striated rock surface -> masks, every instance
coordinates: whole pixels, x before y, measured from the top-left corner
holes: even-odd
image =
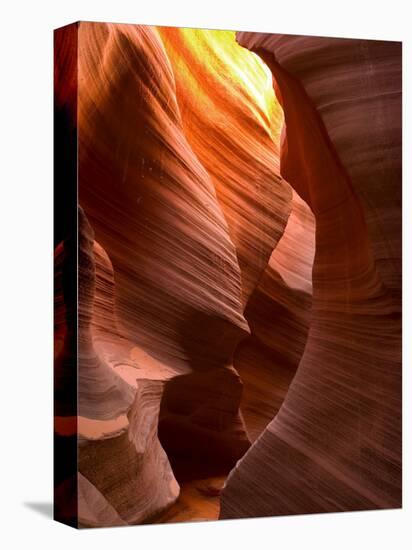
[[[242,307],[246,304],[269,260],[272,251],[282,235],[290,212],[291,202],[291,190],[279,175],[278,135],[282,126],[283,112],[273,96],[271,74],[255,55],[240,48],[234,39],[234,33],[229,31],[165,28],[161,27],[159,31],[172,67],[176,84],[176,95],[182,118],[184,132],[193,150],[209,174],[226,221],[230,237],[236,249],[236,254],[241,274],[242,290]]]
[[[398,43],[239,33],[238,42],[258,53],[272,70],[277,96],[284,110],[285,128],[281,149],[281,172],[311,208],[316,219],[316,253],[313,268],[313,299],[309,333],[304,353],[282,407],[257,442],[232,472],[222,493],[221,518],[399,507],[401,502],[401,388],[400,244],[401,140],[401,51]]]
[[[315,219],[309,207],[297,194],[293,193],[291,212],[283,234],[272,254],[265,270],[248,302],[245,312],[251,331],[251,336],[239,344],[235,354],[235,365],[245,386],[241,409],[242,408],[249,436],[253,442],[277,413],[283,401],[298,366],[305,347],[310,323],[312,299],[312,268],[315,250]]]
[[[167,457],[157,437],[158,414],[162,389],[162,381],[138,380],[134,403],[128,414],[111,425],[104,421],[96,423],[79,422],[79,465],[81,493],[80,497],[79,524],[87,526],[112,525],[142,523],[152,519],[175,502],[179,494],[179,486],[173,474]]]
[[[116,276],[116,303],[118,320],[125,334],[159,359],[185,372],[188,366],[201,369],[205,363],[218,366],[227,361],[236,343],[249,330],[241,309],[241,280],[234,247],[210,177],[192,150],[185,136],[177,103],[173,73],[162,43],[155,29],[128,25],[81,24],[79,34],[79,198],[94,229],[97,240],[110,256]],[[209,341],[221,331],[227,333],[225,344],[210,349]],[[192,323],[203,323],[204,333],[192,338]]]
[[[166,479],[174,479],[170,466],[184,479],[194,463],[195,477],[227,473],[250,446],[240,410],[242,382],[233,365],[234,351],[250,330],[242,311],[263,273],[273,249],[283,234],[291,208],[292,191],[279,175],[277,142],[272,139],[279,129],[282,114],[272,90],[270,74],[257,57],[236,45],[233,33],[214,33],[124,25],[79,23],[78,30],[78,91],[77,126],[79,165],[79,257],[78,368],[78,429],[81,439],[79,450],[79,520],[82,525],[132,523],[150,521],[178,498],[177,485],[168,490]],[[196,44],[208,57],[207,64],[197,55],[196,79],[209,83],[204,88],[204,97],[215,110],[195,105],[184,80],[188,65],[195,72],[193,49]],[[131,410],[144,407],[140,390],[142,382],[161,389],[152,407],[142,410],[144,422],[130,423]],[[149,437],[140,449],[141,434],[149,425]],[[181,42],[187,42],[186,55],[178,54]],[[233,64],[232,50],[238,50],[240,58]],[[64,327],[57,335],[64,343]],[[163,481],[153,485],[155,473]],[[201,140],[201,133],[210,134],[206,142]],[[235,73],[237,77],[236,93],[232,86]],[[74,357],[67,363],[72,370]]]
[[[401,500],[401,388],[400,63],[400,46],[395,43],[82,22],[57,32],[55,71],[57,121],[66,139],[55,180],[75,192],[56,197],[58,211],[69,201],[74,207],[56,228],[55,261],[55,448],[58,456],[71,456],[73,467],[55,471],[58,517],[82,527],[399,507]]]
[[[239,412],[241,385],[238,375],[231,366],[234,349],[249,330],[241,307],[241,275],[234,248],[211,178],[193,151],[185,135],[177,102],[174,75],[156,28],[82,23],[79,30],[79,198],[95,231],[96,239],[110,257],[115,275],[115,315],[119,332],[131,345],[126,358],[111,347],[115,360],[132,377],[131,368],[146,369],[149,377],[164,376],[155,372],[160,368],[173,378],[173,388],[166,387],[160,420],[160,433],[166,446],[172,441],[173,454],[199,455],[198,439],[204,437],[206,446],[214,445],[216,468],[222,468],[222,462],[231,465],[244,454],[249,445]],[[186,392],[191,393],[195,386],[197,398],[192,407],[180,413]],[[207,389],[224,376],[224,387],[212,392]]]

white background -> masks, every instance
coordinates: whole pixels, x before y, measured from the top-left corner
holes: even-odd
[[[0,33],[0,109],[1,168],[0,231],[0,313],[1,317],[0,360],[1,421],[0,426],[0,545],[4,548],[123,548],[182,548],[211,549],[252,548],[381,549],[412,548],[410,472],[411,446],[409,415],[411,400],[404,390],[404,509],[400,511],[352,513],[253,520],[134,527],[79,531],[52,522],[50,518],[52,491],[52,95],[52,29],[79,19],[184,26],[399,40],[404,41],[404,223],[404,282],[411,281],[411,262],[407,250],[411,242],[410,210],[412,206],[410,189],[410,84],[411,20],[406,1],[351,0],[329,1],[192,0],[98,1],[54,1],[3,2]],[[411,289],[406,283],[404,292],[404,389],[410,388]]]

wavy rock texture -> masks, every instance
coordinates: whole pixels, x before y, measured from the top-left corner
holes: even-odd
[[[55,252],[55,433],[60,454],[76,445],[79,471],[58,475],[58,489],[79,526],[99,526],[389,507],[400,504],[400,186],[399,53],[397,44],[240,33],[229,32],[81,22],[57,39],[55,107],[78,140],[78,235],[59,230]],[[71,387],[77,391],[77,407],[73,407]],[[77,269],[78,289],[70,278]]]
[[[221,518],[399,507],[401,503],[401,381],[400,250],[401,136],[401,49],[398,43],[239,33],[238,42],[258,53],[272,69],[277,95],[285,114],[285,131],[281,149],[281,172],[311,208],[316,218],[316,254],[313,269],[313,299],[309,333],[302,359],[280,411],[250,451],[231,473],[222,495]]]
[[[270,258],[272,251],[282,235],[290,212],[291,192],[288,185],[282,182],[279,172],[278,136],[283,120],[282,110],[274,99],[270,72],[256,57],[246,50],[239,49],[232,32],[188,29],[160,28],[160,33],[174,72],[177,99],[182,118],[184,132],[193,150],[206,169],[216,190],[216,195],[228,225],[229,235],[235,247],[242,280],[242,307],[246,304]]]
[[[286,226],[292,203],[292,191],[279,175],[277,142],[272,138],[279,129],[282,115],[273,93],[269,72],[255,55],[237,46],[233,34],[119,25],[80,23],[78,33],[78,83],[79,199],[83,209],[79,210],[79,315],[78,334],[79,418],[80,523],[93,526],[100,522],[129,523],[149,521],[177,498],[178,490],[150,486],[156,469],[160,479],[173,479],[168,460],[183,479],[195,463],[197,477],[226,473],[251,445],[239,409],[243,385],[232,363],[238,343],[251,332],[242,312]],[[130,424],[128,414],[139,405],[141,380],[161,388],[156,404],[144,413],[157,442],[157,429],[168,459],[160,445],[136,447],[135,431],[144,429],[144,424]],[[196,103],[185,83],[188,65],[204,83],[203,101]],[[139,463],[140,488],[129,479],[126,467],[118,463],[115,472],[110,469],[110,454],[114,464],[122,460]],[[200,494],[218,493],[218,489],[202,488]],[[205,55],[192,57],[195,44]],[[240,57],[236,64],[231,60],[234,49]],[[121,493],[113,494],[110,488],[114,483]],[[131,499],[130,511],[123,505]],[[164,500],[157,501],[160,490]]]
[[[283,401],[298,366],[305,347],[309,328],[312,302],[312,268],[315,249],[315,219],[309,207],[297,194],[293,193],[291,213],[283,234],[272,254],[264,272],[248,302],[245,314],[251,329],[251,336],[238,346],[235,356],[235,365],[245,385],[245,389],[241,406],[245,420],[249,437],[254,441],[277,413]]]

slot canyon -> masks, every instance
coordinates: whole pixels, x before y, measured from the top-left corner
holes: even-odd
[[[401,43],[380,41],[83,22],[62,28],[55,35],[55,138],[65,144],[55,164],[55,211],[60,217],[55,223],[55,458],[72,458],[70,465],[55,467],[55,516],[80,528],[395,508],[402,506],[402,380],[401,357],[402,222]]]

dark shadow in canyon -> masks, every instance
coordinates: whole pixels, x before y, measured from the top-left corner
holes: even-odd
[[[247,334],[245,330],[220,317],[197,311],[188,316],[180,327],[181,345],[193,372],[174,377],[166,383],[162,398],[159,417],[159,439],[170,460],[174,473],[178,481],[184,481],[226,474],[244,454],[250,446],[239,411],[242,394],[242,383],[238,374],[231,365],[234,350]],[[196,326],[196,336],[192,329]]]

